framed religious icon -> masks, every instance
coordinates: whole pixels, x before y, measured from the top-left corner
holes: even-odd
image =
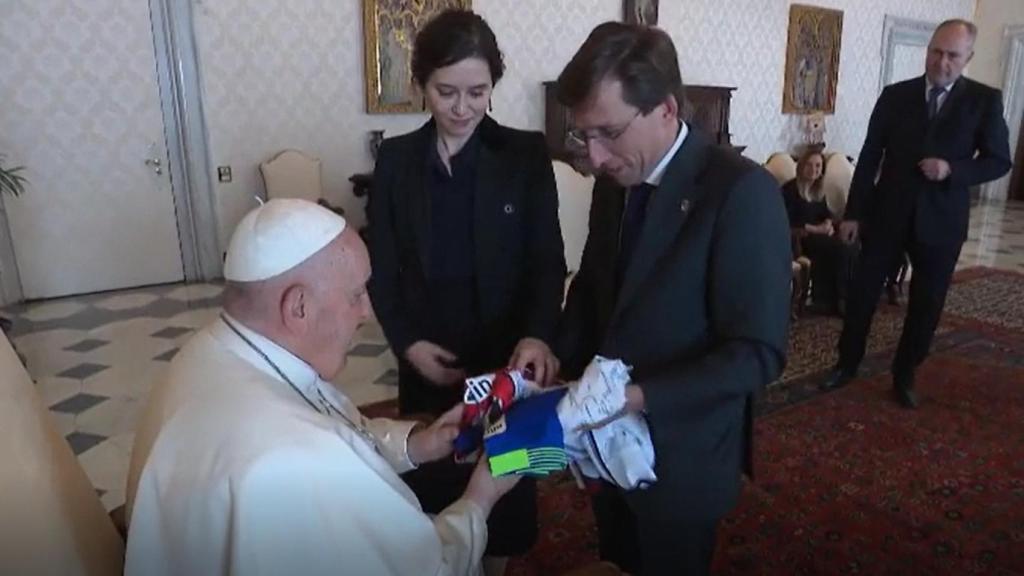
[[[650,26],[656,26],[658,22],[658,17],[659,5],[658,0],[624,0],[623,4],[624,22],[632,24],[638,24]]]
[[[363,0],[365,87],[367,103],[367,112],[372,114],[421,112],[423,108],[422,98],[415,93],[411,76],[411,59],[413,43],[417,31],[436,14],[451,8],[471,9],[471,0]]]
[[[795,4],[790,7],[783,101],[783,113],[809,114],[815,112],[834,113],[839,70],[843,11]]]

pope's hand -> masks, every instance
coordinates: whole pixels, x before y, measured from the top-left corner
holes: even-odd
[[[449,386],[461,382],[467,377],[464,370],[451,367],[451,364],[457,361],[457,356],[444,348],[426,340],[419,340],[407,348],[404,355],[406,359],[428,382],[440,386]]]
[[[436,419],[429,427],[415,429],[408,437],[407,446],[408,457],[416,465],[437,460],[449,456],[453,451],[453,443],[459,432],[459,425],[464,405],[460,403]]]
[[[492,507],[500,498],[514,487],[520,481],[521,476],[514,474],[498,477],[494,477],[491,473],[486,453],[482,453],[465,491],[463,497],[477,504],[484,512],[485,516],[489,514]]]
[[[527,337],[520,340],[510,359],[509,364],[514,370],[525,371],[528,367],[532,367],[533,374],[531,379],[542,387],[550,385],[557,375],[560,363],[546,343],[538,338]]]

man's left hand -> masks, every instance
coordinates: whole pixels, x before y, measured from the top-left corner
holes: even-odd
[[[934,181],[943,181],[950,175],[951,169],[947,161],[940,158],[925,158],[918,163],[919,168],[927,179]]]
[[[645,401],[643,391],[640,386],[633,384],[628,384],[624,390],[626,399],[625,406],[625,410],[631,413],[640,413],[644,411],[645,407]]]
[[[425,428],[421,427],[414,428],[407,439],[407,451],[409,459],[416,465],[441,459],[453,453],[453,443],[459,432],[459,426],[464,405],[459,403]]]
[[[557,376],[560,364],[548,345],[538,338],[527,337],[520,340],[508,363],[513,369],[524,371],[528,366],[532,366],[533,374],[532,380],[543,387],[551,384]]]

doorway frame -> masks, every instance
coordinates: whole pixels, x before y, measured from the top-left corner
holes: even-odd
[[[209,156],[208,137],[201,94],[201,81],[195,37],[192,3],[173,0],[149,0],[160,101],[165,127],[165,141],[174,200],[184,278],[187,283],[206,281],[220,277],[222,269]]]
[[[1017,152],[1021,135],[1020,128],[1024,119],[1024,25],[1008,25],[1004,27],[1002,49],[1000,59],[1002,69],[1004,118],[1009,130],[1009,148],[1012,159]],[[987,183],[982,186],[982,199],[1000,202],[1007,200],[1013,173],[1022,169],[1016,166],[1010,173],[996,180]]]
[[[892,83],[893,63],[897,46],[927,47],[933,33],[939,23],[896,16],[886,14],[884,20],[881,53],[881,64],[877,91],[880,95],[885,87]]]

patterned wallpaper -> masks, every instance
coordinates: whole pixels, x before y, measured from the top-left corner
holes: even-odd
[[[216,185],[223,245],[261,186],[256,165],[281,149],[294,146],[322,157],[328,197],[346,206],[357,223],[362,221],[362,201],[351,196],[348,176],[371,168],[367,142],[368,130],[384,129],[391,135],[411,130],[425,120],[425,115],[371,116],[364,113],[361,0],[193,0],[213,166],[231,164],[235,182]],[[780,114],[789,0],[661,0],[660,25],[671,34],[679,50],[684,82],[735,86],[731,123],[734,143],[748,145],[746,155],[758,161],[801,140],[799,119]],[[621,0],[474,0],[474,8],[489,20],[505,53],[508,73],[495,92],[494,117],[516,127],[543,128],[542,81],[553,79],[596,23],[621,17]],[[972,15],[975,0],[815,0],[816,4],[845,11],[836,115],[827,121],[829,147],[855,155],[864,137],[866,123],[877,94],[882,26],[886,14],[933,21]]]

